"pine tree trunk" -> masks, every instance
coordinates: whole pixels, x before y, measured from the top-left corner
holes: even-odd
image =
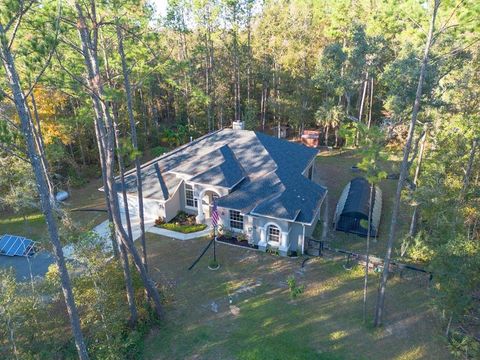
[[[367,71],[366,78],[364,81],[362,94],[360,106],[358,120],[360,124],[362,121],[362,119],[364,107],[366,95],[368,80],[368,73]]]
[[[425,125],[424,129],[424,133],[422,137],[419,151],[417,164],[414,175],[413,184],[417,187],[418,179],[423,159],[425,146],[427,135],[427,128]],[[416,233],[417,224],[419,215],[419,206],[415,204],[410,225],[409,232],[409,237],[414,237]]]
[[[98,126],[97,141],[105,151],[105,163],[103,164],[106,170],[106,176],[113,221],[119,239],[126,247],[132,256],[143,283],[150,297],[154,303],[156,313],[160,318],[163,317],[163,309],[160,296],[154,282],[150,279],[134,244],[128,241],[128,237],[123,228],[121,222],[118,199],[114,189],[114,138],[112,121],[110,111],[108,104],[103,100],[105,96],[99,70],[99,66],[97,55],[91,42],[89,30],[87,27],[83,11],[78,1],[76,1],[75,5],[78,17],[77,22],[77,27],[82,45],[82,50],[85,60],[85,64],[88,74],[88,84],[91,90],[90,93],[98,122]]]
[[[370,183],[369,205],[368,224],[366,244],[366,261],[364,278],[363,301],[363,321],[366,322],[367,308],[367,297],[368,283],[369,261],[370,242],[371,230],[371,224],[372,210],[373,212],[372,205],[373,199],[374,185]]]
[[[128,255],[125,246],[121,242],[119,248],[120,251],[122,267],[124,275],[127,295],[127,300],[129,305],[130,315],[130,324],[135,325],[138,319],[138,315],[136,305],[129,263]],[[128,202],[125,179],[125,167],[123,161],[119,139],[118,123],[114,120],[115,136],[115,140],[117,152],[117,156],[121,182],[123,202],[125,213],[125,219],[127,226],[127,233],[130,242],[133,243],[133,237]]]
[[[139,213],[140,227],[141,233],[142,259],[143,265],[148,273],[145,231],[145,222],[143,198],[143,190],[140,159],[138,155],[138,145],[136,129],[133,111],[131,88],[129,77],[128,67],[126,62],[126,58],[124,53],[122,32],[118,23],[117,25],[117,29],[118,51],[121,59],[124,82],[129,120],[132,143],[133,148],[136,154],[135,159],[137,190]]]
[[[109,199],[110,193],[106,179],[107,179],[106,170],[104,165],[105,163],[105,151],[101,143],[97,141],[97,145],[99,153],[99,158],[100,166],[102,173],[102,180],[104,191],[105,200],[107,208],[108,220],[109,225],[113,224],[113,218],[112,214],[111,203]],[[119,246],[116,234],[113,228],[110,226],[110,235],[114,256],[117,260],[119,257]],[[95,133],[97,140],[100,136],[99,127],[97,117],[94,119]]]
[[[394,243],[400,207],[401,194],[405,180],[408,174],[408,161],[416,123],[421,101],[427,63],[428,63],[429,54],[432,41],[437,12],[439,5],[439,0],[434,0],[434,6],[429,28],[426,44],[421,66],[415,101],[413,106],[411,122],[409,128],[407,140],[405,145],[398,183],[393,205],[389,236],[387,244],[387,249],[385,257],[383,271],[380,282],[377,298],[376,309],[375,313],[374,326],[381,326],[383,322],[385,297],[392,251]]]
[[[371,79],[370,90],[369,108],[368,123],[367,127],[368,127],[369,130],[371,126],[372,116],[373,100],[374,88],[374,79],[372,75]]]
[[[79,316],[75,302],[70,280],[65,261],[62,248],[59,237],[57,222],[51,202],[52,194],[49,193],[48,186],[42,168],[41,155],[37,153],[33,133],[31,115],[25,97],[21,88],[20,81],[2,24],[0,24],[0,54],[9,83],[17,112],[21,123],[21,128],[26,142],[28,155],[30,159],[35,177],[38,191],[39,192],[42,211],[45,216],[48,231],[55,255],[57,265],[59,269],[60,281],[73,334],[78,355],[81,360],[86,360],[89,358],[81,329]]]

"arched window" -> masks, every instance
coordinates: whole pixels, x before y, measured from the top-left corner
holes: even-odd
[[[279,245],[280,239],[280,230],[277,226],[273,225],[269,225],[267,230],[268,242],[269,244],[274,245]]]

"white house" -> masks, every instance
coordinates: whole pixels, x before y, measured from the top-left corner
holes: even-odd
[[[220,216],[220,222],[224,228],[244,233],[251,244],[258,245],[259,249],[275,248],[284,256],[290,252],[305,253],[305,238],[311,235],[318,221],[327,190],[312,180],[317,150],[298,144],[279,139],[257,132],[238,129],[223,129],[206,135],[142,165],[142,178],[145,216],[151,219],[161,217],[168,221],[175,217],[179,209],[196,216],[197,221],[202,223],[209,222],[211,207],[215,198]],[[126,185],[130,212],[138,211],[135,171],[126,172]],[[122,183],[117,182],[116,189],[121,197]]]

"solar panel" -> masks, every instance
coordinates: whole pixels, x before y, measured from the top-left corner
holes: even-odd
[[[24,237],[6,234],[1,236],[0,237],[0,254],[8,256],[29,256],[34,254],[35,250],[35,242]]]

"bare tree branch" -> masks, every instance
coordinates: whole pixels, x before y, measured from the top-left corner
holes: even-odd
[[[0,94],[5,97],[12,101],[13,101],[13,97],[12,97],[4,91],[1,89],[0,90]]]
[[[0,142],[0,150],[1,150],[23,161],[27,163],[31,164],[31,163],[28,159],[23,156],[19,154],[14,150],[10,147]]]
[[[80,78],[74,74],[64,66],[57,51],[55,51],[55,54],[59,65],[62,69],[64,71],[74,80],[77,82],[86,89],[89,94],[93,92],[89,86]]]
[[[11,120],[5,115],[1,113],[0,112],[0,117],[6,122],[10,125],[17,130],[21,131],[20,130],[20,128]]]

